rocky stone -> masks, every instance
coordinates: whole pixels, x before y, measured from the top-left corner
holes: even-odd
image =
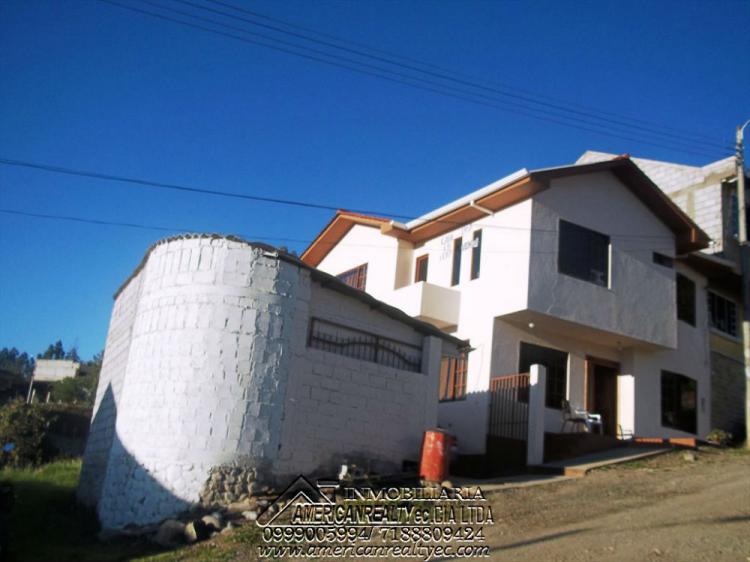
[[[207,524],[200,519],[187,523],[184,528],[184,537],[186,542],[190,544],[210,538],[211,529]]]
[[[453,487],[453,486],[452,482],[448,480],[443,480],[445,481],[441,482],[441,487],[447,489],[452,489]]]
[[[216,514],[206,515],[201,518],[201,520],[206,526],[215,531],[221,530],[222,526],[222,519],[219,513],[214,513]]]
[[[226,509],[230,513],[241,513],[245,511],[251,510],[255,508],[258,502],[252,501],[243,501],[241,502],[234,502],[229,504]]]
[[[177,545],[184,541],[185,528],[185,524],[179,521],[172,519],[166,519],[160,526],[154,537],[153,541],[161,546],[170,547]]]
[[[221,530],[221,534],[226,534],[232,531],[235,527],[235,526],[232,522],[228,522],[225,528]]]
[[[254,521],[257,519],[258,515],[257,511],[253,510],[250,510],[242,512],[243,517],[248,520],[250,521]]]
[[[684,451],[682,455],[683,460],[689,462],[695,462],[697,459],[697,455],[695,452],[691,451]]]

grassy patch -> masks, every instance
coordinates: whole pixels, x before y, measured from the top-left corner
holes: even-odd
[[[9,527],[7,534],[8,559],[28,562],[57,560],[96,561],[122,560],[129,559],[154,548],[142,542],[122,541],[104,544],[98,542],[96,536],[99,529],[95,514],[90,510],[76,503],[75,496],[81,465],[80,460],[67,460],[50,463],[35,469],[0,469],[0,483],[12,486],[12,499],[9,513],[6,520]]]

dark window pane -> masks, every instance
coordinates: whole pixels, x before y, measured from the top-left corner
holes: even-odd
[[[482,232],[481,230],[476,230],[473,235],[472,261],[471,268],[471,280],[476,279],[480,276],[481,258]]]
[[[682,274],[678,273],[676,277],[677,311],[677,318],[690,324],[695,326],[695,316],[696,312],[695,297],[696,290],[694,282]]]
[[[545,366],[547,370],[546,405],[550,408],[561,409],[562,403],[566,395],[567,373],[567,364],[568,354],[561,351],[532,344],[521,342],[519,360],[519,373],[528,373],[532,364],[539,364]]]
[[[686,376],[662,370],[661,379],[661,397],[662,425],[687,432],[695,434],[697,430],[697,381]]]
[[[461,260],[462,242],[462,238],[458,238],[454,240],[453,249],[453,257],[452,270],[451,285],[453,286],[457,285],[460,281]]]
[[[609,237],[599,233],[560,219],[559,228],[558,269],[562,273],[603,286],[609,286]]]
[[[425,281],[427,280],[428,264],[428,256],[424,255],[417,258],[416,265],[415,278],[415,282]]]
[[[653,254],[653,259],[654,263],[656,263],[665,267],[672,268],[674,267],[674,259],[668,256],[655,252]]]

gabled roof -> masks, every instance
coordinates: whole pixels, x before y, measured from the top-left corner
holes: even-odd
[[[414,243],[422,243],[486,216],[486,211],[495,212],[525,200],[550,187],[552,179],[608,171],[612,173],[627,187],[675,234],[678,253],[682,254],[701,249],[708,245],[709,237],[626,155],[610,160],[588,164],[566,166],[528,171],[523,169],[404,225],[381,217],[372,217],[339,211],[330,222],[302,254],[301,259],[312,266],[317,266],[355,224],[378,228],[385,234]]]

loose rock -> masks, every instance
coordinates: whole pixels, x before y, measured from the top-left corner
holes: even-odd
[[[154,541],[161,546],[170,547],[182,543],[185,532],[185,526],[182,522],[172,519],[166,519],[159,527],[158,531],[154,537]]]
[[[201,520],[196,520],[188,523],[184,528],[184,535],[185,541],[191,544],[200,541],[204,540],[210,537],[211,529],[208,525]]]

